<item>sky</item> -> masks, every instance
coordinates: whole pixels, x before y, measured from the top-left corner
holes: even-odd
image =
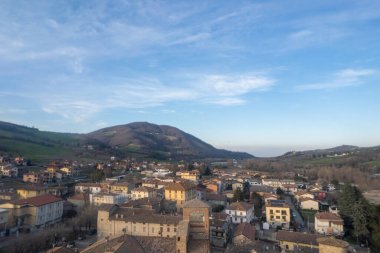
[[[115,0],[111,1],[37,0],[1,0],[0,5],[0,120],[51,131],[85,133],[109,126],[141,121],[174,126],[220,148],[243,151],[259,156],[279,155],[287,151],[331,147],[345,144],[363,146],[380,145],[380,28],[380,2],[363,0],[307,1],[302,0],[262,1],[207,1],[203,0],[185,1],[142,1]]]

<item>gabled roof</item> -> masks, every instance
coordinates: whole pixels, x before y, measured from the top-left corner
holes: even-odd
[[[210,205],[207,203],[203,201],[196,198],[189,201],[186,201],[183,206],[183,208],[210,208]]]
[[[233,235],[233,237],[235,237],[241,235],[242,235],[250,239],[250,240],[254,240],[255,238],[256,231],[254,225],[249,224],[249,223],[244,222],[242,223],[241,223],[237,226]]]
[[[310,234],[298,232],[291,232],[280,230],[277,233],[276,239],[279,241],[285,241],[289,242],[306,244],[311,245],[315,245],[317,246],[318,244],[317,239],[321,236],[314,234]]]
[[[321,212],[316,214],[315,213],[315,218],[319,219],[320,220],[328,220],[333,221],[331,220],[338,221],[343,221],[341,217],[337,214],[329,212]]]
[[[193,188],[195,189],[196,187],[196,185],[189,181],[186,181],[182,182],[170,183],[166,188],[167,190],[184,191],[189,190]]]
[[[230,210],[247,211],[253,207],[253,204],[249,204],[244,202],[235,202],[233,203],[225,209]]]
[[[340,248],[347,248],[349,245],[349,243],[345,241],[337,239],[333,237],[324,237],[322,238],[318,238],[317,241],[318,243],[323,245],[327,245]]]
[[[48,195],[42,195],[30,198],[25,199],[21,199],[13,201],[11,201],[12,204],[17,205],[24,205],[41,206],[57,202],[64,201],[64,200],[60,198],[50,194],[46,194]]]
[[[132,192],[152,192],[156,191],[154,188],[142,186],[143,187],[139,187],[132,190]]]

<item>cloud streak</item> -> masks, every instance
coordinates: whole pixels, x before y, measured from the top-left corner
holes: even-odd
[[[310,84],[302,85],[296,87],[297,90],[328,90],[360,85],[364,83],[366,78],[370,77],[378,73],[375,69],[344,69],[339,71],[332,75],[331,79],[323,82]]]
[[[158,80],[153,78],[128,79],[115,81],[111,79],[106,86],[88,81],[81,81],[87,88],[83,91],[74,89],[75,83],[69,79],[65,79],[56,85],[58,87],[64,87],[61,91],[57,90],[54,95],[40,94],[36,95],[35,99],[41,101],[41,108],[45,113],[54,114],[67,119],[71,119],[76,122],[82,122],[102,111],[118,108],[133,109],[139,110],[147,108],[152,108],[167,105],[172,102],[192,103],[201,104],[212,104],[222,106],[235,106],[242,105],[247,102],[241,96],[254,92],[260,92],[269,90],[274,83],[274,79],[262,75],[260,76],[239,74],[230,76],[224,75],[196,75],[200,77],[195,80],[188,80],[188,85],[181,87],[165,84]],[[96,87],[91,90],[90,87]]]

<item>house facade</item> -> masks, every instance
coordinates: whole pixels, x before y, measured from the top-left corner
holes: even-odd
[[[176,201],[177,205],[177,208],[181,208],[181,207],[185,202],[193,199],[196,198],[196,185],[189,181],[185,181],[183,182],[177,182],[168,184],[168,185],[165,189],[165,199],[169,200]]]
[[[145,198],[152,198],[157,196],[157,192],[154,188],[144,187],[140,187],[133,189],[131,192],[131,196],[133,200]]]
[[[320,212],[315,215],[315,229],[318,233],[326,235],[331,235],[340,236],[344,234],[343,224],[344,226],[343,220],[338,214],[327,212]]]
[[[42,227],[51,224],[55,223],[61,220],[63,212],[63,206],[64,200],[60,198],[53,195],[47,194],[49,195],[42,195],[30,198],[17,200],[8,202],[1,205],[0,204],[0,208],[6,209],[9,213],[8,220],[8,228],[15,228],[26,227],[30,228],[37,227]]]
[[[269,224],[273,226],[281,226],[287,228],[289,227],[290,221],[291,219],[290,208],[286,201],[280,200],[269,200],[265,207],[266,213],[266,219]]]
[[[251,222],[254,217],[254,205],[243,202],[235,202],[230,205],[226,207],[225,212],[227,214],[230,216],[233,223],[237,224],[245,222]]]

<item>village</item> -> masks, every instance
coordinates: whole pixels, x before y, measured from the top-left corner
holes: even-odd
[[[337,194],[342,187],[340,183],[323,185],[319,182],[309,182],[307,178],[290,172],[282,178],[276,178],[268,172],[248,170],[238,161],[234,160],[211,162],[167,162],[122,160],[112,157],[107,162],[89,163],[73,162],[69,161],[53,162],[45,166],[34,166],[20,156],[18,157],[1,157],[0,162],[1,183],[0,202],[0,249],[10,247],[6,242],[16,242],[20,235],[37,235],[50,230],[50,239],[39,246],[33,246],[33,242],[17,244],[19,248],[35,247],[36,252],[97,252],[101,253],[120,252],[154,252],[174,252],[178,253],[203,252],[319,252],[323,253],[368,252],[366,245],[353,245],[344,240],[344,222],[339,213],[337,202]]]

